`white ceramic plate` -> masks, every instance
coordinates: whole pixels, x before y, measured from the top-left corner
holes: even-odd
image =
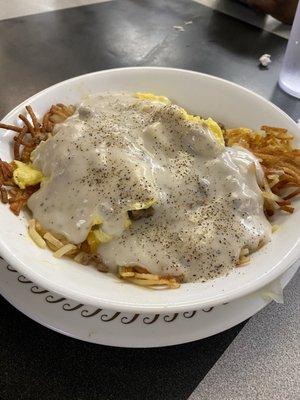
[[[261,293],[256,292],[227,304],[179,313],[171,312],[164,314],[148,314],[126,313],[85,305],[39,287],[34,283],[18,273],[13,267],[8,265],[5,261],[0,259],[0,293],[14,306],[30,318],[41,324],[62,334],[86,341],[104,345],[124,347],[157,347],[181,344],[208,337],[228,329],[250,317],[267,305],[270,300],[266,300]],[[281,286],[285,286],[295,273],[299,265],[299,261],[280,277]]]
[[[228,277],[222,277],[206,283],[184,284],[177,290],[153,291],[127,284],[108,274],[101,274],[92,268],[80,266],[68,260],[54,259],[50,251],[38,249],[28,237],[26,230],[26,219],[23,214],[18,219],[1,203],[0,210],[1,231],[0,236],[0,253],[23,274],[39,285],[69,298],[75,299],[82,303],[119,311],[144,312],[174,312],[198,309],[213,306],[239,298],[259,289],[283,273],[300,255],[300,235],[298,227],[300,220],[300,208],[291,216],[279,217],[280,230],[275,234],[271,243],[253,255],[250,265],[235,270]],[[224,123],[228,127],[244,126],[257,129],[263,124],[267,124],[286,128],[295,134],[299,128],[285,113],[263,98],[233,83],[214,77],[189,71],[165,68],[153,68],[144,67],[102,71],[74,78],[55,85],[33,96],[11,111],[2,121],[9,123],[16,123],[18,114],[24,111],[24,106],[29,103],[39,115],[43,114],[49,106],[57,102],[70,103],[77,103],[87,94],[109,90],[148,91],[165,95],[192,113],[213,118]],[[10,143],[12,136],[9,132],[0,135],[0,157],[7,160],[12,158]]]

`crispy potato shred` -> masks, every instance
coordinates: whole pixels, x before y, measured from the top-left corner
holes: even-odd
[[[289,213],[293,213],[294,209],[292,205],[292,200],[300,194],[300,149],[293,148],[293,136],[286,129],[268,126],[261,126],[261,132],[255,132],[247,128],[229,129],[223,131],[225,142],[227,146],[240,146],[245,148],[252,152],[259,160],[265,174],[264,189],[263,193],[264,197],[265,212],[268,216],[272,216],[278,210],[282,210]]]
[[[138,266],[126,266],[122,267],[119,267],[119,274],[120,278],[137,285],[146,287],[150,287],[154,289],[157,288],[169,288],[174,289],[178,288],[183,280],[183,276],[158,275],[152,274],[145,268]]]
[[[226,129],[222,126],[223,135],[227,146],[241,146],[249,150],[259,159],[265,174],[265,178],[263,191],[266,216],[272,216],[276,210],[282,210],[289,213],[293,213],[292,200],[300,194],[300,150],[292,147],[293,136],[285,129],[267,126],[261,126],[261,132],[255,132],[246,128]],[[52,106],[45,114],[40,122],[30,106],[26,106],[27,115],[20,114],[19,118],[22,124],[17,126],[0,123],[0,128],[15,132],[13,139],[13,147],[14,159],[29,164],[31,153],[38,145],[42,141],[46,140],[53,135],[53,129],[55,124],[63,122],[74,113],[75,108],[60,103]],[[108,272],[108,268],[103,263],[96,249],[91,247],[87,240],[78,245],[72,244],[64,237],[55,233],[46,231],[35,219],[29,221],[28,231],[30,238],[41,248],[49,248],[57,258],[68,257],[83,265],[92,265],[102,272]],[[31,186],[21,189],[16,185],[13,179],[13,173],[16,166],[14,162],[8,163],[0,159],[0,199],[2,203],[8,204],[12,212],[17,215],[26,205],[28,199],[35,191],[39,189],[40,185]],[[160,275],[152,274],[145,268],[140,266],[121,266],[118,271],[118,275],[122,280],[137,285],[154,289],[177,289],[183,280],[183,276]],[[134,211],[130,216],[133,221],[145,217],[153,216],[153,207],[148,209]],[[239,261],[237,266],[243,266],[250,261],[249,249],[244,248],[241,252]]]
[[[29,223],[28,229],[28,233],[31,238],[39,247],[44,248],[48,247],[53,253],[56,258],[60,258],[64,256],[68,257],[72,259],[76,262],[83,265],[92,265],[96,267],[99,271],[104,272],[108,272],[108,268],[102,263],[100,255],[96,253],[91,252],[87,247],[86,241],[78,245],[73,244],[69,242],[64,236],[54,233],[46,231],[36,220],[32,219]]]
[[[241,267],[244,266],[250,262],[250,253],[249,249],[245,247],[241,250],[238,263],[237,262],[237,267]]]
[[[40,142],[48,139],[52,134],[55,123],[62,122],[74,113],[75,109],[73,106],[66,106],[62,104],[52,105],[49,111],[45,114],[41,123],[38,120],[31,106],[26,106],[27,115],[20,114],[19,116],[22,126],[17,126],[0,123],[0,128],[15,132],[13,139],[13,147],[14,159],[29,164],[31,152],[37,147]],[[39,189],[39,185],[21,189],[17,186],[13,180],[13,172],[16,166],[14,162],[8,163],[0,159],[0,200],[4,203],[9,203],[11,211],[18,215],[27,202],[32,193]]]

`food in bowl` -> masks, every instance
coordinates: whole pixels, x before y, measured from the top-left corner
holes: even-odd
[[[114,93],[92,95],[76,107],[60,104],[51,107],[40,123],[30,107],[26,107],[32,122],[22,115],[23,128],[1,124],[0,127],[17,131],[14,141],[14,159],[12,163],[1,162],[2,176],[1,197],[17,215],[25,204],[34,216],[29,225],[29,234],[40,247],[50,247],[56,257],[69,256],[79,263],[95,265],[102,272],[110,271],[116,273],[126,281],[144,286],[177,288],[181,282],[205,281],[229,273],[232,269],[249,261],[249,254],[257,250],[271,239],[272,227],[268,218],[278,209],[293,213],[291,201],[300,192],[299,150],[293,149],[291,143],[293,137],[285,129],[263,126],[261,132],[254,132],[247,128],[226,129],[212,119],[191,115],[165,97],[146,93]]]

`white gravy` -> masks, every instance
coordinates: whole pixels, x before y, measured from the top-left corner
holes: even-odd
[[[141,100],[128,93],[105,93],[89,97],[80,105],[74,115],[55,127],[55,136],[40,144],[33,153],[32,162],[46,177],[39,190],[30,197],[28,204],[34,216],[45,228],[64,235],[72,242],[77,244],[85,240],[95,217],[100,215],[102,222],[101,229],[112,237],[112,241],[100,245],[99,250],[104,263],[114,272],[118,266],[131,265],[145,266],[151,273],[168,274],[183,274],[185,281],[204,281],[226,273],[236,265],[242,248],[246,247],[255,252],[261,241],[268,242],[271,232],[271,227],[263,212],[263,198],[257,181],[261,179],[262,173],[258,162],[252,154],[242,149],[221,146],[206,125],[188,121],[184,119],[181,107],[145,100]],[[128,213],[138,203],[143,203],[156,199],[153,216],[135,221],[127,229]]]

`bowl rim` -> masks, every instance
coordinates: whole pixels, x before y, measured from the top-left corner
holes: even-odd
[[[241,288],[237,288],[226,293],[221,292],[218,296],[198,301],[195,299],[179,303],[163,305],[144,305],[114,301],[104,298],[96,298],[87,294],[83,294],[51,281],[39,274],[26,269],[26,264],[19,259],[8,246],[3,243],[0,236],[0,253],[4,259],[17,269],[21,273],[38,285],[60,295],[87,305],[90,305],[107,309],[125,312],[146,313],[171,312],[179,312],[195,310],[207,307],[215,306],[232,301],[250,294],[259,290],[280,276],[296,261],[300,258],[300,234],[297,242],[290,250],[288,254],[283,256],[281,260],[268,272],[263,274],[258,278],[253,281],[248,283]],[[29,97],[15,107],[0,120],[4,122],[8,119],[16,112],[16,110],[66,82],[76,81],[77,79],[95,75],[113,72],[151,70],[170,72],[176,72],[207,77],[234,87],[245,92],[270,105],[294,126],[296,132],[299,132],[299,128],[293,119],[277,106],[262,96],[238,84],[222,78],[196,71],[167,67],[153,67],[144,66],[140,67],[131,67],[107,69],[93,72],[76,76],[57,83],[46,88]]]

